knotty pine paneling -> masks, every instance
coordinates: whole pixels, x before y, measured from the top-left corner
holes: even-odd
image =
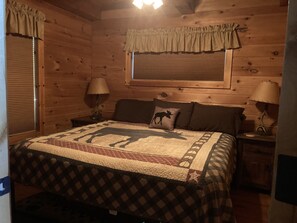
[[[221,9],[221,10],[233,8],[245,8],[249,7],[262,6],[279,5],[279,0],[260,0],[262,1],[254,0],[222,0],[218,2],[219,1],[213,0],[202,0],[197,4],[199,4],[197,8],[196,7],[196,11],[210,11],[216,9]]]
[[[279,0],[267,0],[263,1],[251,0],[224,0],[220,1],[212,0],[201,0],[198,5],[194,14],[178,17],[141,17],[140,13],[125,16],[117,10],[112,16],[110,10],[107,17],[103,12],[101,21],[93,22],[92,27],[93,32],[92,43],[92,75],[98,77],[105,77],[112,93],[104,104],[104,115],[111,118],[116,101],[122,98],[132,98],[149,100],[155,98],[176,101],[195,101],[208,104],[217,104],[233,106],[241,106],[245,108],[245,114],[247,118],[243,126],[244,130],[249,131],[254,130],[255,124],[257,124],[260,111],[256,106],[254,102],[248,100],[257,85],[264,80],[270,80],[278,82],[281,86],[287,13],[287,7],[279,7]],[[142,28],[165,27],[188,26],[205,26],[223,23],[238,23],[240,26],[238,33],[242,46],[239,50],[234,50],[231,85],[231,89],[209,89],[144,87],[124,86],[125,70],[125,55],[123,51],[127,29],[132,28],[140,29]],[[272,106],[271,116],[275,117],[277,113],[277,107]],[[169,95],[165,98],[161,97],[162,91]],[[273,122],[268,119],[267,124]],[[207,67],[211,65],[206,62]]]
[[[45,74],[45,106],[44,129],[45,134],[61,131],[71,127],[71,118],[76,117],[83,116],[91,114],[91,109],[86,101],[86,93],[88,84],[91,78],[92,54],[92,27],[90,22],[66,11],[51,5],[44,1],[32,0],[21,0],[25,3],[45,13],[46,17],[45,27],[44,46]]]

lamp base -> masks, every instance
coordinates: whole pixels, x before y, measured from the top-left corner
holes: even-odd
[[[97,120],[98,121],[102,119],[102,115],[99,113],[95,113],[89,117],[93,120]]]
[[[268,128],[267,128],[263,125],[259,125],[256,129],[256,133],[259,135],[266,136],[270,136],[271,134],[271,133]]]
[[[264,121],[263,121],[265,116],[267,116],[267,108],[268,104],[266,103],[265,102],[265,107],[260,117],[259,116],[260,123],[258,127],[256,129],[256,133],[259,135],[267,136],[271,135],[271,132],[269,128],[268,130],[268,128],[264,126]]]

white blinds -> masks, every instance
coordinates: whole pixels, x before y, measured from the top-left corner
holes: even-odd
[[[33,55],[32,38],[26,38],[15,36],[7,36],[6,40],[7,52],[7,94],[8,116],[8,130],[10,135],[12,134],[35,130],[34,117],[34,106],[33,69]]]

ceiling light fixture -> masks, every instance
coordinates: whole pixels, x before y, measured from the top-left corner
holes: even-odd
[[[133,3],[133,5],[140,9],[142,9],[144,4],[147,5],[153,5],[154,9],[157,9],[163,5],[163,0],[134,0]]]
[[[163,1],[161,0],[155,0],[153,5],[154,9],[157,9],[163,5]]]
[[[143,0],[143,3],[147,5],[151,5],[154,1],[155,0]]]

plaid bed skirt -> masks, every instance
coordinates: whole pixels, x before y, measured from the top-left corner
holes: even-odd
[[[235,222],[231,200],[229,192],[229,186],[234,169],[236,153],[236,148],[229,151],[234,151],[226,155],[225,145],[234,146],[235,142],[234,137],[223,133],[219,141],[214,147],[208,161],[208,166],[203,174],[204,178],[197,184],[191,184],[149,176],[116,170],[48,154],[41,152],[22,149],[23,143],[15,147],[10,151],[11,172],[11,176],[14,181],[28,185],[40,187],[46,191],[58,194],[74,200],[76,200],[101,207],[147,218],[158,220],[162,222],[192,223],[197,222],[221,223],[222,222]],[[216,173],[223,170],[230,176],[227,181],[222,179]]]

